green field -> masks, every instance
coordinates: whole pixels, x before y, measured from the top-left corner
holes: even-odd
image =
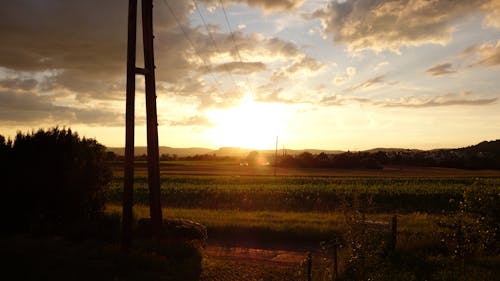
[[[336,170],[278,169],[276,177],[272,167],[249,168],[226,162],[212,164],[208,162],[185,161],[181,162],[161,162],[161,197],[164,218],[183,218],[199,222],[208,227],[209,245],[222,245],[226,247],[273,248],[315,252],[314,280],[331,280],[331,272],[328,268],[332,261],[326,245],[333,241],[339,241],[344,246],[340,252],[340,271],[345,280],[360,280],[359,270],[369,271],[373,280],[498,280],[498,249],[499,242],[484,234],[498,232],[500,208],[500,173],[496,171],[479,171],[448,169],[393,167],[379,171],[363,170]],[[216,276],[231,281],[231,277],[221,277],[227,272],[228,276],[238,276],[238,272],[251,271],[249,276],[264,276],[264,280],[281,280],[291,272],[305,272],[298,267],[281,267],[255,261],[222,260],[205,256],[202,276]],[[134,182],[135,219],[149,217],[149,196],[145,163],[139,163]],[[107,213],[120,214],[123,179],[121,167],[114,165],[114,177],[108,195]],[[387,244],[386,236],[391,218],[396,215],[398,219],[397,238],[397,251],[390,256],[384,255]],[[377,225],[376,229],[358,227],[364,223]],[[359,245],[357,251],[352,245]]]
[[[369,204],[365,206],[367,213],[376,212],[409,213],[415,212],[438,213],[456,210],[462,198],[465,191],[485,197],[494,196],[500,192],[500,177],[431,177],[407,178],[395,177],[391,178],[347,177],[244,176],[208,176],[186,175],[170,175],[161,177],[161,198],[163,205],[167,207],[221,210],[268,211],[316,212],[329,212],[338,211],[353,204],[356,198],[364,198]],[[149,199],[146,176],[138,176],[135,181],[134,188],[134,199],[137,204],[147,204]],[[113,203],[121,203],[122,184],[122,178],[116,178],[112,183],[108,199]]]

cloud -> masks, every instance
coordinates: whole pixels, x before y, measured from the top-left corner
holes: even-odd
[[[426,74],[427,73],[433,76],[438,76],[445,75],[449,74],[456,73],[456,70],[452,69],[452,64],[450,63],[442,63],[444,64],[439,64],[432,67],[426,70]]]
[[[488,9],[490,4],[498,8],[498,0],[463,0],[447,1],[425,0],[403,0],[399,1],[379,0],[353,0],[349,1],[332,1],[325,7],[316,11],[308,17],[321,19],[325,33],[333,35],[334,44],[346,44],[351,51],[358,51],[368,49],[378,51],[389,50],[397,53],[402,46],[418,46],[426,44],[438,44],[443,45],[448,43],[455,28],[454,24],[456,20],[481,10],[487,15],[486,22],[492,22],[494,18]]]
[[[356,73],[356,68],[354,67],[347,67],[346,70],[345,74],[339,75],[334,78],[334,83],[337,84],[342,84],[350,80]]]
[[[389,65],[389,62],[388,61],[384,61],[379,63],[374,67],[373,71],[377,72],[378,71],[382,68],[387,65]]]
[[[252,7],[262,8],[264,12],[283,11],[295,9],[299,7],[303,4],[304,0],[229,0],[223,2],[226,4],[245,3]],[[202,0],[203,2],[214,5],[217,5],[221,2],[214,0]]]
[[[327,106],[341,106],[354,103],[367,104],[373,104],[373,101],[367,98],[362,98],[349,96],[337,95],[330,95],[332,96],[327,96],[321,99],[320,104]]]
[[[484,4],[482,7],[483,10],[488,11],[488,12],[485,17],[484,21],[484,25],[488,27],[499,28],[500,28],[500,1],[496,0],[494,0]]]
[[[460,94],[452,94],[454,93],[439,96],[427,97],[420,97],[412,96],[402,97],[398,99],[376,100],[366,98],[362,98],[350,96],[334,95],[324,97],[319,103],[325,106],[341,106],[356,103],[369,105],[378,107],[397,108],[427,108],[453,106],[480,106],[493,104],[497,102],[499,98],[487,98],[479,96],[470,92],[465,92]]]
[[[489,105],[495,103],[499,98],[490,98],[476,97],[473,93],[469,92],[465,92],[460,94],[448,94],[440,96],[431,97],[427,98],[423,98],[411,96],[402,98],[398,100],[390,100],[378,103],[378,105],[385,107],[394,107],[417,108],[438,107],[451,106],[455,106],[459,105],[464,106],[472,106]]]
[[[11,89],[15,89],[25,91],[29,91],[34,89],[38,84],[37,80],[36,80],[32,78],[9,78],[1,80],[0,81],[0,88]]]
[[[216,125],[211,121],[211,120],[204,116],[193,116],[180,121],[168,121],[169,125],[174,126],[191,126],[208,127],[212,127]]]
[[[273,72],[269,82],[274,85],[275,83],[284,82],[288,82],[293,79],[293,75],[306,74],[308,78],[311,78],[313,74],[315,74],[319,72],[326,66],[315,59],[307,56],[303,56],[299,55],[293,63],[289,64],[281,69]]]
[[[310,57],[304,56],[301,60],[294,63],[285,70],[289,73],[295,73],[301,71],[316,72],[320,70],[324,67],[324,64],[319,62],[315,59]]]
[[[44,122],[61,123],[68,124],[73,123],[92,125],[119,126],[123,125],[123,116],[113,111],[108,111],[103,109],[87,108],[79,108],[67,106],[56,105],[53,98],[49,96],[41,96],[31,93],[20,93],[0,91],[0,124],[33,123],[39,124]]]
[[[213,71],[220,72],[226,71],[229,72],[242,75],[245,74],[249,74],[251,73],[264,71],[266,70],[266,66],[264,63],[260,62],[230,62],[226,63],[220,64],[213,68]]]
[[[32,103],[39,100],[38,109],[28,112],[19,104],[12,105],[21,108],[20,112],[16,115],[13,108],[8,115],[18,116],[24,112],[29,120],[35,120],[30,117],[39,114],[41,119],[66,120],[70,122],[82,122],[86,120],[92,124],[97,123],[92,117],[103,116],[103,124],[113,124],[115,116],[104,111],[93,114],[90,110],[82,110],[96,105],[96,101],[123,101],[125,94],[126,43],[128,6],[126,1],[72,0],[47,0],[42,2],[35,0],[20,0],[3,3],[0,12],[0,68],[12,74],[0,80],[0,90],[17,98],[18,92],[23,91],[30,95],[22,97]],[[215,80],[224,81],[223,69],[227,68],[234,73],[243,75],[268,70],[269,62],[284,61],[291,62],[290,71],[313,70],[320,68],[320,63],[309,57],[294,43],[275,37],[268,37],[256,33],[246,34],[240,30],[234,32],[235,48],[231,34],[222,32],[215,25],[211,26],[212,35],[219,47],[214,49],[212,40],[202,26],[191,26],[190,16],[194,9],[193,1],[188,0],[168,2],[195,47],[196,53],[161,0],[157,2],[154,11],[156,75],[159,96],[164,95],[192,98],[202,111],[211,108],[225,108],[235,104],[246,89],[241,82],[232,89],[219,85]],[[291,10],[300,7],[302,0],[271,1],[259,0],[225,1],[225,3],[243,3],[269,11]],[[137,65],[142,66],[142,48],[139,36]],[[203,68],[204,64],[213,65],[212,76]],[[137,87],[139,94],[143,85],[142,79],[138,79]],[[73,107],[57,106],[69,101]],[[236,49],[240,51],[243,62],[239,61]],[[18,73],[29,73],[26,77]],[[203,1],[209,3],[219,1]]]
[[[462,52],[459,57],[465,58],[471,56],[476,59],[469,66],[473,67],[477,66],[488,67],[496,66],[500,65],[500,39],[495,44],[487,43],[480,45],[476,45],[469,47]]]
[[[259,92],[260,94],[255,97],[254,100],[258,102],[273,103],[291,104],[304,103],[308,103],[308,101],[302,101],[294,99],[290,99],[286,98],[281,95],[280,95],[283,91],[285,89],[281,88],[277,89],[270,91],[271,90],[266,90],[266,86],[264,86],[259,88]]]
[[[381,75],[374,77],[344,90],[344,91],[348,92],[352,92],[357,90],[361,90],[373,87],[380,84],[385,83],[385,75]]]

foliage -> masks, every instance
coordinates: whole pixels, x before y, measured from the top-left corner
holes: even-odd
[[[92,139],[81,138],[69,129],[54,128],[25,134],[19,132],[11,145],[3,146],[7,153],[7,157],[2,159],[4,163],[8,163],[7,167],[3,170],[5,182],[3,186],[4,195],[3,206],[10,211],[1,213],[7,217],[3,219],[12,227],[29,228],[68,226],[77,222],[99,217],[103,212],[107,188],[111,178],[111,173],[105,162],[105,148],[96,141]]]
[[[306,152],[296,155],[287,155],[279,157],[277,161],[278,166],[285,167],[318,168],[362,169],[381,169],[385,166],[390,165],[416,166],[425,167],[442,167],[468,169],[500,169],[500,140],[488,142],[483,142],[477,145],[464,148],[432,150],[427,151],[404,149],[385,149],[357,152],[348,152],[336,154],[331,154],[321,153],[316,155]]]
[[[378,154],[374,154],[366,152],[361,152],[353,153],[349,152],[338,154],[330,154],[322,153],[315,155],[308,152],[304,152],[298,155],[288,155],[278,158],[278,166],[287,167],[317,168],[330,168],[353,169],[381,169],[383,168],[379,159],[377,159]]]

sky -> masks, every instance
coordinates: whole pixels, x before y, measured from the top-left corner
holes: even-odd
[[[426,149],[461,147],[499,138],[500,106],[500,0],[333,0],[154,0],[154,25],[159,142],[162,146],[215,148],[233,146],[261,149],[273,148],[278,135],[279,146],[294,149],[312,148],[323,149],[360,150],[378,147],[393,147]],[[24,132],[56,126],[70,128],[83,136],[92,138],[109,147],[123,147],[125,140],[125,92],[128,1],[122,0],[18,0],[3,1],[0,14],[0,135],[12,137],[19,131]],[[136,145],[146,145],[144,82],[138,75],[136,98]],[[142,46],[138,43],[137,66],[142,67]],[[138,42],[143,37],[138,29]]]

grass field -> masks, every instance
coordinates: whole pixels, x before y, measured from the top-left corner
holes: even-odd
[[[161,193],[163,205],[167,207],[225,210],[264,211],[319,212],[328,212],[337,211],[352,204],[356,198],[364,198],[371,203],[365,207],[367,212],[411,213],[415,212],[440,213],[457,209],[465,191],[485,196],[496,196],[500,191],[500,177],[373,177],[358,177],[276,176],[236,176],[164,175],[161,179]],[[147,177],[138,175],[135,180],[134,199],[137,204],[147,204],[149,199],[147,184]],[[114,178],[109,194],[109,200],[113,203],[121,203],[122,178]]]
[[[500,172],[425,168],[391,167],[381,170],[331,170],[277,169],[277,176],[273,176],[274,168],[268,166],[253,168],[227,162],[184,161],[180,162],[161,162],[161,197],[164,218],[185,218],[207,225],[209,243],[229,247],[259,247],[305,251],[315,251],[314,280],[331,280],[331,255],[322,253],[328,241],[343,241],[344,247],[340,254],[341,273],[345,280],[360,280],[359,269],[369,271],[373,280],[498,280],[500,262],[496,252],[486,254],[485,250],[479,250],[478,236],[488,224],[484,218],[491,219],[495,223],[496,213],[500,213]],[[304,274],[303,267],[280,266],[254,261],[222,260],[211,257],[204,257],[202,280],[232,280],[242,275],[258,280],[297,280],[289,274]],[[389,223],[394,215],[398,216],[397,251],[390,257],[381,255],[380,248],[385,242],[376,235],[359,232],[359,220],[373,222],[388,231]],[[134,185],[134,213],[137,219],[149,217],[146,163],[138,163]],[[113,214],[121,213],[122,170],[115,164],[114,177],[108,195],[107,212]],[[473,248],[465,254],[464,246]]]

